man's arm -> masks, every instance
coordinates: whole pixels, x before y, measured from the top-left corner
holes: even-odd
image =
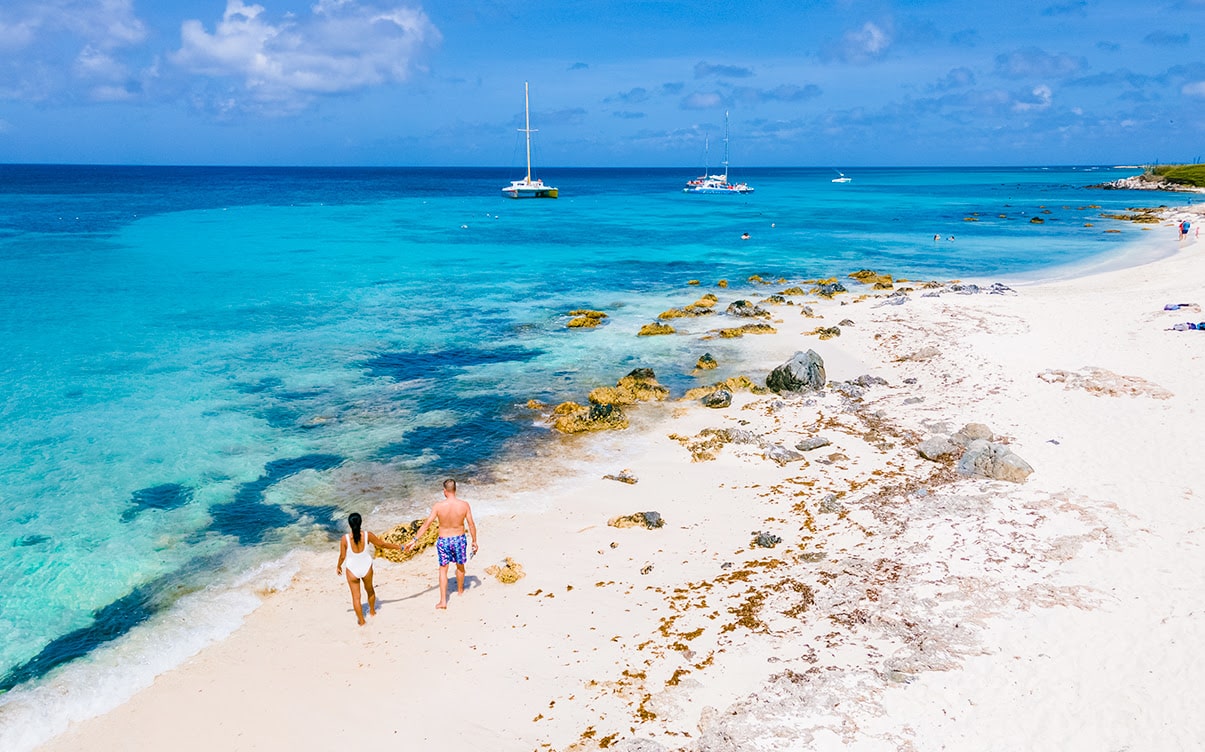
[[[471,507],[468,507],[466,514],[466,523],[472,539],[472,548],[474,553],[478,550],[477,535],[477,530],[472,516]]]
[[[424,534],[431,524],[436,518],[436,512],[433,506],[431,513],[410,541],[405,545],[404,550],[409,551]]]

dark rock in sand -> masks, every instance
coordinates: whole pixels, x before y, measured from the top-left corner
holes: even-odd
[[[726,310],[727,314],[740,317],[771,318],[771,313],[747,300],[737,300],[730,304]]]
[[[799,452],[778,444],[773,444],[765,448],[763,455],[764,458],[772,461],[781,466],[804,459],[804,455]]]
[[[874,386],[885,386],[889,384],[886,379],[882,377],[867,374],[863,374],[852,381],[857,385],[868,388]]]
[[[832,390],[845,396],[851,399],[861,399],[865,393],[865,388],[851,381],[845,381],[841,382],[834,382],[831,386]]]
[[[778,544],[782,542],[782,538],[767,532],[760,531],[753,532],[754,538],[751,544],[754,547],[773,548]]]
[[[604,479],[608,479],[628,484],[635,484],[638,482],[638,478],[634,475],[628,469],[624,469],[617,474],[607,474],[603,476]]]
[[[855,325],[855,323],[853,320],[846,318],[839,322],[837,326],[844,327],[851,327]]]
[[[713,391],[703,397],[701,401],[704,406],[717,409],[730,407],[733,397],[732,392],[723,388]]]
[[[767,376],[766,386],[776,393],[786,391],[794,392],[813,391],[823,388],[826,382],[826,375],[823,360],[819,354],[809,349],[806,353],[798,352],[789,360],[777,367]]]
[[[796,444],[796,449],[805,452],[814,450],[831,444],[830,439],[820,436],[810,437],[801,441]]]
[[[971,442],[959,461],[957,467],[958,473],[969,476],[976,476],[1019,483],[1023,483],[1034,470],[1030,464],[1017,455],[1006,445],[979,439]]]
[[[968,423],[957,432],[950,437],[951,441],[961,447],[967,447],[972,441],[979,440],[991,441],[994,437],[992,430],[984,424],[978,423]]]
[[[654,511],[641,512],[615,517],[608,521],[609,526],[620,528],[633,527],[644,527],[647,529],[656,529],[664,526],[664,522],[660,514]]]
[[[961,448],[945,436],[932,436],[917,446],[918,453],[926,459],[938,462],[954,458]]]

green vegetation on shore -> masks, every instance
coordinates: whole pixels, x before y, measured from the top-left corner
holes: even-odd
[[[1146,173],[1160,177],[1169,182],[1198,187],[1205,187],[1205,164],[1193,164],[1189,165],[1160,165],[1148,168]]]

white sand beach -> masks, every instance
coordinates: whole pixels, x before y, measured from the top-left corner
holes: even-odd
[[[791,305],[765,303],[778,333],[749,337],[744,373],[758,383],[795,352],[816,350],[832,383],[878,376],[813,392],[756,394],[739,390],[722,410],[680,400],[635,406],[629,429],[555,438],[488,488],[464,479],[460,495],[476,505],[481,551],[469,564],[469,589],[436,613],[434,551],[401,564],[376,561],[380,613],[357,628],[344,578],[335,574],[336,551],[302,556],[290,587],[271,592],[233,635],[202,650],[113,711],[76,723],[41,750],[328,750],[363,744],[409,750],[970,750],[1168,750],[1197,748],[1205,722],[1198,683],[1205,670],[1205,483],[1199,471],[1205,440],[1205,331],[1173,331],[1175,323],[1205,321],[1200,309],[1163,310],[1168,303],[1205,304],[1205,244],[1192,237],[1177,244],[1171,213],[1146,244],[1166,256],[1150,263],[1039,283],[978,279],[978,294],[907,283],[906,303],[887,305],[892,289],[870,298],[790,296]],[[954,436],[969,423],[986,425],[998,455],[1010,450],[1034,469],[1022,483],[959,473],[957,444],[937,462],[921,456],[917,446],[934,436]],[[662,516],[660,529],[608,527],[610,518],[649,510]],[[483,571],[510,556],[523,567],[525,578],[505,585]],[[366,511],[366,528],[378,533],[401,521]],[[839,324],[841,336],[823,341],[808,332]],[[701,319],[682,328],[697,337],[716,324]],[[626,469],[639,480],[630,485],[601,477]],[[757,532],[782,539],[771,548],[752,545]],[[705,285],[725,305],[742,296]],[[814,436],[830,442],[813,450],[795,447]],[[994,281],[1013,288],[993,295]]]

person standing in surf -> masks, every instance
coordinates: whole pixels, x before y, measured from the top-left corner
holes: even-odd
[[[470,505],[456,496],[456,480],[448,479],[443,482],[444,499],[434,504],[430,515],[404,549],[408,551],[420,540],[432,522],[438,520],[439,537],[436,544],[439,563],[439,583],[440,599],[435,608],[446,609],[447,605],[448,566],[456,563],[457,594],[464,592],[465,564],[468,558],[468,550],[466,538],[466,527],[472,538],[472,553],[478,551],[477,532]]]
[[[370,532],[361,532],[362,519],[360,513],[351,513],[347,521],[352,532],[341,537],[337,574],[342,574],[346,563],[346,575],[358,624],[362,626],[366,623],[360,599],[360,585],[362,581],[367,595],[370,616],[376,614],[376,597],[372,575],[373,552],[368,549],[369,542],[377,549],[384,548],[402,551],[400,544],[387,542]]]

